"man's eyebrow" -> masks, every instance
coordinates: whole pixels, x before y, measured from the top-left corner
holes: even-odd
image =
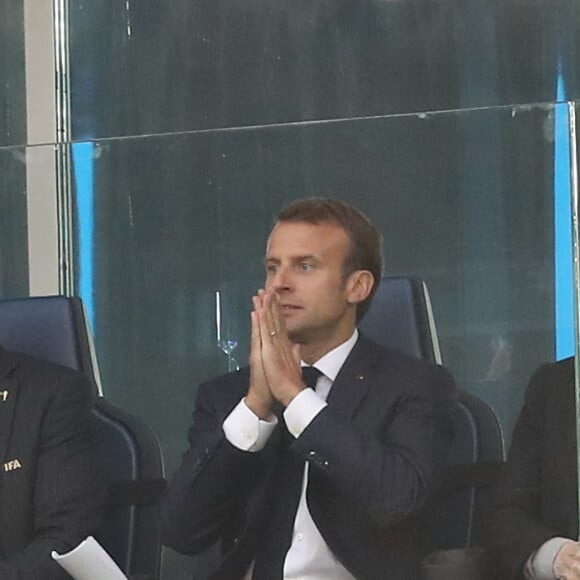
[[[305,254],[303,255],[299,255],[291,257],[291,262],[300,262],[305,260],[309,260],[320,261],[320,259],[317,255],[313,254]],[[280,259],[273,257],[266,256],[263,260],[264,264],[271,263],[281,263]]]
[[[289,259],[293,262],[299,262],[307,260],[313,260],[318,261],[321,259],[317,255],[313,254],[306,254],[300,255],[293,256]],[[271,257],[266,257],[264,262],[275,262],[279,263],[280,261],[279,259]]]

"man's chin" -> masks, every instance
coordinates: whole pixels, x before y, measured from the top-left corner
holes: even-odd
[[[291,342],[297,344],[302,344],[305,342],[304,338],[304,334],[300,328],[287,328],[288,337]]]

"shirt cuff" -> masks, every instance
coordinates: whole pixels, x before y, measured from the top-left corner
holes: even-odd
[[[573,540],[561,537],[554,537],[542,544],[527,560],[524,571],[525,575],[528,580],[555,580],[556,577],[553,571],[553,564],[556,557],[561,548],[567,543]]]
[[[234,446],[243,451],[257,452],[263,449],[279,420],[273,414],[268,422],[261,419],[253,413],[245,403],[243,398],[225,419],[222,426],[226,439]]]
[[[327,406],[327,403],[323,400],[310,388],[305,388],[297,395],[292,400],[283,413],[285,421],[288,431],[297,439],[319,412]]]

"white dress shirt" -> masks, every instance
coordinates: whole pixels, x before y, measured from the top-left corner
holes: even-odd
[[[356,580],[333,555],[316,526],[309,511],[306,499],[306,490],[308,478],[308,462],[305,466],[301,495],[295,519],[292,541],[285,560],[283,577],[287,580]],[[315,391],[306,388],[294,398],[282,414],[289,432],[297,439],[320,411],[326,407],[326,400],[335,379],[359,337],[356,328],[353,335],[346,341],[316,361],[314,365],[323,375],[319,377]],[[231,444],[245,451],[254,452],[262,450],[278,422],[274,415],[269,422],[261,420],[247,407],[243,398],[223,423],[223,429],[226,437]],[[252,571],[251,566],[243,580],[250,580]]]

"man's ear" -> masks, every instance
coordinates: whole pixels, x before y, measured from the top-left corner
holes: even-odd
[[[374,283],[374,277],[370,271],[364,270],[357,270],[349,275],[347,282],[347,299],[350,304],[357,304],[365,300],[371,293]]]

